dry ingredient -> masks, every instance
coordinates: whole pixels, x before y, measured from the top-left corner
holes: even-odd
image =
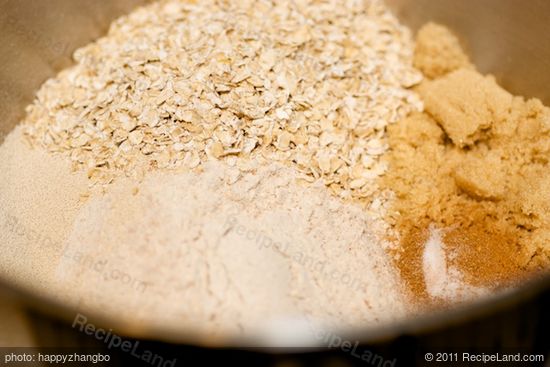
[[[75,52],[76,65],[43,84],[25,119],[0,148],[0,158],[10,179],[0,186],[3,232],[2,275],[35,281],[72,305],[172,327],[191,326],[208,333],[247,332],[270,325],[292,325],[303,314],[324,326],[341,327],[390,321],[407,314],[411,307],[385,249],[391,248],[402,279],[417,299],[458,302],[479,297],[550,262],[550,180],[548,170],[550,147],[550,111],[538,101],[514,97],[474,69],[455,36],[442,26],[430,23],[418,32],[415,55],[408,33],[378,1],[180,1],[158,1],[114,22],[107,36]],[[383,216],[398,230],[399,247],[390,246],[378,234],[395,235]],[[74,173],[56,156],[46,155],[43,149],[69,157]],[[87,182],[104,189],[92,192],[84,204]],[[47,247],[36,233],[50,233]],[[22,132],[35,150],[22,147]],[[38,181],[31,179],[36,167],[43,173]],[[31,257],[16,256],[22,247]]]
[[[412,67],[412,44],[409,33],[379,1],[228,1],[208,0],[195,2],[181,1],[161,1],[140,9],[114,23],[107,36],[75,52],[76,65],[45,83],[28,111],[25,130],[31,142],[46,147],[49,151],[67,153],[77,168],[85,168],[93,183],[110,183],[119,170],[138,178],[149,168],[195,167],[208,159],[262,156],[270,160],[293,164],[309,183],[319,179],[340,197],[361,199],[370,205],[379,194],[377,179],[388,168],[379,158],[388,148],[383,136],[386,126],[423,107],[416,94],[408,88],[421,81],[421,74]]]
[[[333,329],[390,322],[404,316],[409,309],[396,271],[373,229],[378,224],[360,206],[347,204],[330,194],[322,184],[314,186],[298,185],[296,170],[276,164],[254,160],[244,170],[214,161],[204,164],[200,173],[159,173],[147,175],[135,194],[133,179],[121,179],[114,183],[107,194],[90,199],[78,214],[57,269],[57,278],[66,285],[68,302],[119,316],[132,309],[131,318],[172,327],[176,324],[215,334],[232,332],[249,334],[291,325],[306,316],[317,327]],[[126,280],[110,276],[115,272],[126,275]]]
[[[397,273],[384,249],[385,243],[375,235],[380,219],[372,217],[359,206],[343,202],[329,193],[323,185],[298,185],[295,169],[257,160],[243,161],[239,168],[215,161],[208,162],[195,172],[152,172],[140,182],[124,176],[112,184],[104,195],[96,193],[83,202],[79,194],[87,191],[87,179],[82,172],[71,173],[70,163],[41,149],[29,149],[24,143],[22,128],[17,127],[0,148],[0,167],[7,177],[0,182],[0,276],[41,294],[52,297],[84,314],[114,316],[119,322],[138,323],[176,330],[188,330],[221,335],[232,333],[269,335],[285,328],[297,333],[297,322],[306,320],[309,327],[337,329],[363,324],[378,325],[404,317],[410,311]]]
[[[440,26],[429,25],[419,31],[414,63],[434,79],[423,82],[417,89],[425,104],[425,113],[416,113],[388,128],[390,169],[384,180],[397,196],[390,216],[399,231],[401,243],[398,264],[403,277],[414,294],[424,300],[431,294],[424,270],[426,247],[432,242],[429,227],[447,230],[440,235],[447,250],[446,261],[461,272],[468,285],[495,288],[516,282],[534,271],[547,268],[550,263],[550,111],[538,100],[515,97],[497,85],[492,77],[479,74],[466,61],[468,57],[458,55],[459,50],[452,34]],[[440,46],[442,52],[435,52]]]
[[[63,242],[69,233],[75,217],[81,205],[81,195],[87,188],[88,180],[83,172],[71,173],[71,163],[64,157],[53,155],[42,149],[31,149],[25,143],[22,126],[17,126],[6,138],[0,149],[0,171],[2,175],[0,182],[0,276],[22,286],[31,287],[33,292],[48,292],[54,272],[50,269],[61,255]]]
[[[393,321],[409,311],[396,271],[384,250],[389,244],[376,235],[388,228],[383,219],[387,199],[376,180],[387,168],[380,158],[387,149],[384,127],[423,107],[416,93],[408,88],[421,81],[421,74],[412,67],[413,46],[409,34],[378,1],[244,1],[159,1],[116,21],[107,36],[75,52],[76,65],[43,84],[22,125],[12,133],[3,148],[11,184],[0,191],[0,200],[8,208],[9,230],[1,235],[10,261],[1,265],[2,275],[26,281],[83,311],[104,312],[129,322],[140,321],[172,328],[190,327],[210,333],[249,332],[282,323],[294,330],[295,319],[305,317],[316,325],[340,328]],[[50,173],[25,185],[29,195],[19,191],[19,180],[32,174],[34,165]],[[50,234],[47,248],[38,238],[27,235],[45,230]],[[50,217],[35,208],[43,205],[61,220],[48,224]],[[55,160],[63,157],[72,162],[74,174]],[[82,186],[83,174],[91,184],[104,190],[87,190]],[[21,131],[34,148],[30,151],[21,145]],[[34,256],[26,260],[16,255],[23,248]],[[27,196],[25,211],[18,206],[20,196]],[[18,172],[20,154],[27,162]],[[13,217],[24,225],[12,227]],[[42,160],[43,152],[57,153]],[[340,199],[356,199],[355,205]],[[59,200],[59,208],[49,206]]]
[[[422,270],[427,294],[435,300],[449,301],[455,303],[462,302],[478,298],[489,293],[488,289],[473,286],[464,282],[463,273],[447,259],[454,254],[448,250],[447,246],[442,240],[444,234],[442,230],[433,227],[429,229],[429,236],[424,245],[422,256]]]
[[[448,73],[461,68],[473,68],[457,37],[444,26],[434,23],[428,23],[419,29],[416,36],[415,51],[413,63],[415,67],[423,73],[423,75],[429,79],[440,77]]]

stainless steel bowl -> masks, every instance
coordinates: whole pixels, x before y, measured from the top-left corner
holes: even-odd
[[[480,71],[493,73],[505,88],[516,94],[543,99],[546,104],[550,103],[550,24],[547,20],[550,15],[550,1],[536,0],[521,2],[513,0],[387,0],[389,4],[404,23],[415,29],[427,21],[436,21],[449,26],[462,38]],[[54,0],[30,1],[5,0],[0,3],[0,141],[13,128],[23,115],[25,106],[32,101],[33,95],[42,82],[70,63],[72,51],[106,32],[108,24],[116,17],[148,1],[142,0],[97,1],[93,0]],[[514,308],[513,317],[530,317],[528,310],[542,293],[547,295],[550,288],[550,277],[546,276],[529,283],[518,289],[474,304],[374,329],[360,325],[346,333],[346,338],[365,342],[382,341],[406,334],[411,335],[464,323],[468,320],[484,320],[490,315]],[[190,330],[159,328],[155,325],[118,322],[115,315],[102,315],[99,309],[97,314],[88,315],[96,324],[107,325],[122,334],[134,337],[207,346],[247,346],[250,341],[228,337],[213,339]],[[46,296],[38,296],[22,285],[16,286],[7,279],[0,279],[0,288],[27,305],[31,305],[50,315],[70,321],[74,318],[74,312]]]

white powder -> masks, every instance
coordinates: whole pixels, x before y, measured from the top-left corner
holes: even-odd
[[[29,149],[23,142],[21,127],[17,127],[6,139],[0,147],[0,171],[2,176],[0,180],[0,276],[4,279],[30,288],[35,292],[45,292],[49,295],[53,295],[55,261],[61,254],[63,244],[81,204],[80,195],[87,190],[88,182],[85,173],[71,173],[71,164],[61,157],[52,155],[40,149]]]
[[[133,325],[168,327],[174,330],[194,330],[212,334],[238,333],[250,335],[262,329],[290,344],[289,333],[298,338],[298,325],[338,328],[379,325],[402,317],[409,311],[396,271],[383,249],[383,244],[373,233],[381,226],[360,207],[345,203],[331,195],[324,186],[302,187],[295,180],[295,170],[278,165],[250,163],[251,169],[245,170],[214,162],[207,164],[202,173],[178,172],[150,174],[141,184],[121,178],[103,194],[94,193],[84,205],[80,197],[87,187],[86,175],[71,173],[69,164],[62,158],[25,147],[18,127],[0,148],[0,167],[5,175],[0,184],[1,221],[0,274],[4,277],[72,305],[81,312],[102,313]]]
[[[372,234],[376,226],[362,208],[344,203],[329,194],[324,187],[303,187],[295,183],[295,170],[274,164],[244,172],[221,163],[210,162],[201,173],[159,173],[151,175],[137,187],[128,179],[117,181],[105,195],[92,198],[82,209],[67,242],[65,254],[58,267],[58,278],[67,288],[67,300],[80,307],[98,309],[124,319],[144,321],[166,326],[190,326],[209,333],[234,332],[248,334],[305,317],[317,326],[341,328],[360,325],[377,325],[403,316],[407,310],[405,299],[396,273],[379,240]]]
[[[407,28],[400,26],[380,2],[330,1],[322,6],[291,1],[262,3],[213,1],[190,4],[186,1],[156,2],[114,22],[108,35],[74,53],[76,64],[43,85],[25,120],[27,138],[38,147],[45,147],[52,153],[62,153],[86,173],[71,174],[66,160],[22,147],[18,131],[0,152],[0,166],[9,178],[0,187],[0,219],[7,232],[1,235],[0,275],[52,295],[79,308],[103,312],[134,325],[151,324],[221,333],[251,334],[258,330],[286,325],[288,330],[302,321],[325,327],[367,326],[393,320],[407,313],[406,302],[394,267],[384,250],[388,245],[374,235],[388,226],[380,221],[387,203],[376,181],[388,169],[380,156],[386,151],[385,126],[423,106],[411,87],[422,79],[412,65],[412,45]],[[94,193],[85,205],[80,198],[88,182],[105,184],[106,193]],[[222,157],[240,166],[248,158],[256,160],[249,171],[207,161]],[[200,166],[201,172],[146,173],[150,170]],[[335,195],[369,204],[371,212],[337,199]],[[298,170],[306,181],[319,184],[302,188],[295,182]],[[123,172],[134,179],[147,175],[141,184],[124,177],[111,184],[111,180]],[[189,32],[188,22],[200,27]],[[273,161],[291,164],[289,169]],[[270,161],[258,165],[262,156]]]
[[[434,227],[430,227],[430,235],[425,245],[423,255],[423,265],[424,279],[427,291],[430,296],[439,299],[455,302],[459,302],[476,299],[482,295],[488,293],[486,289],[475,287],[464,282],[462,274],[458,269],[447,264],[448,256],[445,250],[445,245],[442,239],[442,231]]]

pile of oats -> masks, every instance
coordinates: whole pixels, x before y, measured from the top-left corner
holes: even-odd
[[[194,168],[209,159],[223,159],[234,165],[239,157],[261,158],[293,164],[308,182],[320,180],[340,197],[372,201],[377,190],[376,180],[387,168],[380,158],[387,148],[384,137],[385,127],[413,111],[422,109],[422,101],[408,88],[420,82],[421,74],[412,67],[412,42],[408,31],[377,1],[345,0],[241,1],[205,0],[195,1],[158,1],[114,22],[107,36],[75,52],[76,65],[46,82],[40,90],[25,119],[26,133],[31,143],[68,155],[77,169],[86,169],[93,184],[109,184],[120,172],[138,177],[151,168]]]

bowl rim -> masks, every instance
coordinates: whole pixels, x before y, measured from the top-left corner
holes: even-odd
[[[114,330],[120,336],[129,338],[202,347],[224,347],[261,350],[267,352],[285,352],[291,348],[293,352],[300,350],[320,350],[326,348],[326,344],[317,339],[311,338],[301,345],[283,345],[264,342],[272,335],[268,333],[260,335],[238,335],[234,333],[217,334],[183,328],[177,325],[163,326],[148,323],[119,320],[115,315],[109,315],[89,309],[71,307],[54,298],[52,294],[39,294],[28,287],[5,279],[0,279],[0,294],[5,294],[18,301],[19,304],[46,317],[51,317],[71,325],[76,315],[81,314],[96,326]],[[505,289],[479,299],[452,307],[410,314],[393,322],[386,322],[376,326],[358,325],[352,328],[343,330],[325,330],[328,332],[354,344],[380,344],[404,335],[416,336],[440,330],[495,314],[516,306],[520,306],[541,295],[550,292],[550,272],[544,271],[513,288]]]

